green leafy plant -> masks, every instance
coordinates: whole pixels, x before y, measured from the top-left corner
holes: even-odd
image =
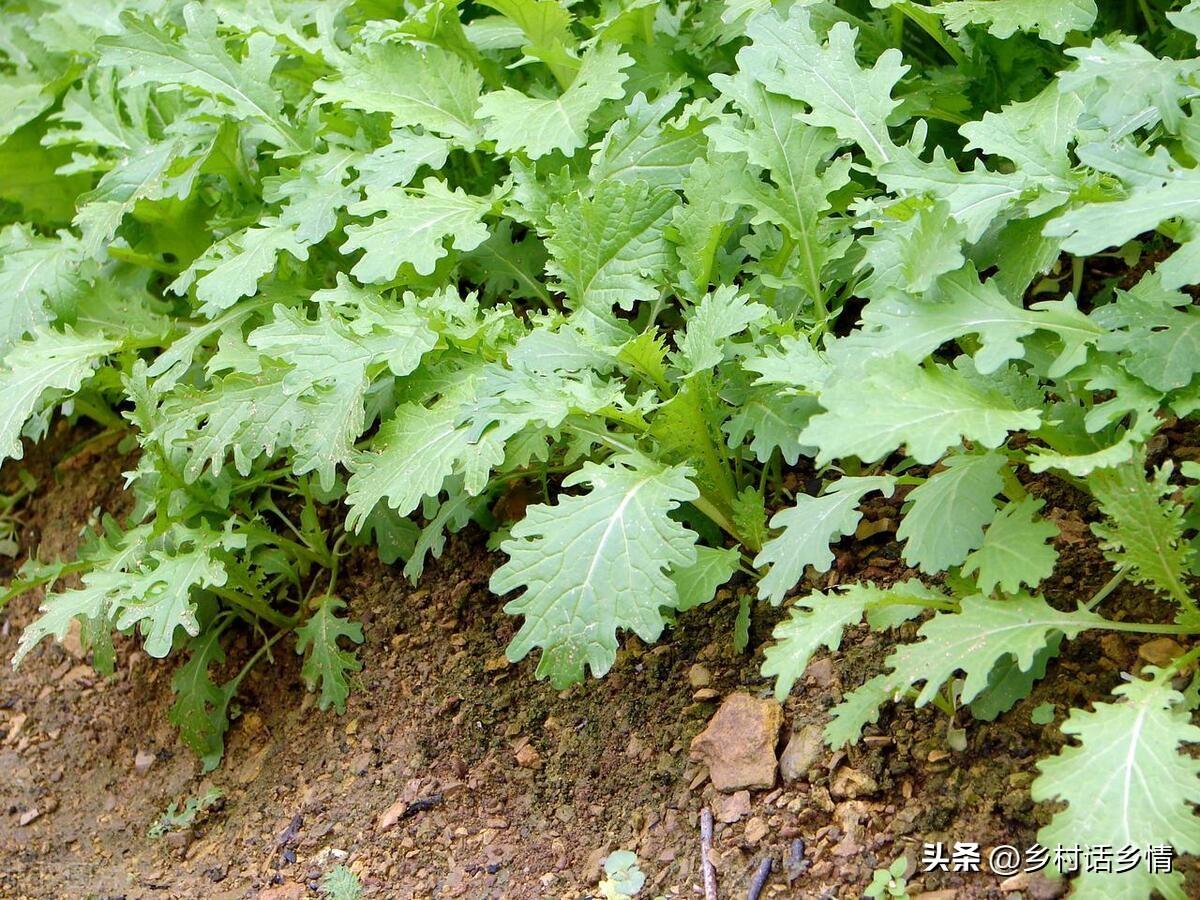
[[[905,877],[908,865],[907,859],[902,856],[892,862],[888,867],[875,870],[872,876],[872,881],[865,890],[863,896],[875,900],[891,898],[898,900],[908,900],[907,881]]]
[[[174,802],[170,803],[167,809],[149,828],[148,835],[155,840],[173,831],[180,831],[191,827],[199,817],[222,801],[224,797],[223,793],[219,788],[211,787],[203,794],[187,798],[182,809]]]
[[[636,854],[627,850],[618,850],[609,854],[605,861],[604,868],[605,876],[599,885],[600,895],[605,900],[629,900],[641,891],[646,879],[639,867]]]
[[[332,900],[358,900],[361,896],[362,886],[360,881],[353,871],[344,865],[338,865],[323,875],[320,883],[322,895]]]
[[[529,0],[408,4],[385,19],[371,3],[118,3],[102,17],[76,3],[16,0],[0,23],[0,339],[0,454],[17,460],[61,413],[137,450],[126,479],[136,502],[126,520],[101,522],[73,560],[28,560],[2,599],[44,586],[42,614],[22,634],[16,662],[78,621],[97,668],[112,671],[112,632],[138,633],[149,656],[183,653],[171,718],[208,768],[220,761],[231,706],[244,675],[289,641],[322,708],[343,709],[360,665],[352,599],[338,593],[338,561],[351,544],[368,543],[415,582],[452,533],[474,521],[501,536],[492,587],[522,624],[507,652],[561,687],[610,670],[624,631],[654,642],[680,612],[710,603],[724,583],[743,580],[734,643],[745,647],[755,601],[790,605],[763,667],[784,697],[818,648],[837,649],[850,624],[885,630],[918,619],[917,634],[836,707],[825,735],[834,747],[854,740],[895,700],[993,719],[1024,698],[1067,642],[1090,630],[1195,638],[1199,465],[1173,458],[1171,428],[1189,428],[1197,413],[1197,188],[1200,7],[1147,0],[1057,3],[998,0],[686,3]],[[1063,724],[1073,746],[1042,764],[1033,795],[1065,803],[1042,834],[1104,843],[1099,821],[1118,823],[1126,842],[1200,852],[1190,716],[1199,694],[1181,682],[1200,650],[1190,649]],[[805,579],[835,565],[835,549],[879,502],[897,511],[907,579],[811,592]],[[1063,548],[1050,483],[1096,502],[1092,533],[1113,568],[1112,580],[1081,605],[1052,588]],[[1139,870],[1096,878],[1127,896],[1184,896],[1180,876]],[[1143,619],[1104,615],[1103,601],[1124,581],[1155,595]],[[519,486],[542,495],[517,522],[497,519],[497,500]],[[256,644],[233,673],[225,655],[238,634]],[[1140,724],[1119,756],[1104,734]],[[1116,796],[1104,786],[1120,774],[1139,787]]]

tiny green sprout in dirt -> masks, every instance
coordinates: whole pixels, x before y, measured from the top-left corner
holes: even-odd
[[[907,881],[905,877],[908,866],[908,861],[906,857],[902,856],[892,862],[888,867],[877,869],[873,873],[871,882],[865,890],[863,896],[872,900],[908,900]]]
[[[380,13],[373,4],[282,4],[260,18],[231,3],[136,4],[103,18],[81,1],[12,0],[0,20],[0,95],[21,98],[0,128],[0,459],[16,460],[62,416],[76,424],[87,451],[126,453],[128,502],[89,531],[72,558],[29,557],[0,598],[44,591],[39,615],[22,632],[15,663],[75,630],[99,671],[114,672],[122,634],[156,659],[179,655],[169,716],[209,770],[219,764],[237,695],[250,671],[293,662],[322,709],[346,710],[362,666],[363,627],[342,558],[368,547],[416,583],[453,534],[480,526],[501,558],[489,585],[519,623],[506,653],[561,689],[611,670],[624,635],[655,642],[686,613],[738,600],[731,641],[746,651],[765,607],[787,605],[762,665],[784,699],[812,659],[863,626],[888,636],[882,666],[834,706],[824,737],[838,748],[887,723],[896,702],[944,711],[950,746],[972,748],[971,718],[990,722],[1024,702],[1084,635],[1171,636],[1182,650],[1062,717],[1063,752],[1040,762],[1032,797],[1053,804],[1039,841],[1200,849],[1197,689],[1200,465],[1190,458],[1200,409],[1200,169],[1200,0],[721,3],[433,3]],[[1139,869],[1074,877],[1079,895],[1184,898],[1183,875]],[[852,584],[849,542],[894,540],[895,562]]]
[[[193,826],[202,815],[222,803],[224,798],[223,792],[219,788],[210,787],[203,794],[188,798],[181,810],[173,800],[167,809],[149,828],[148,835],[155,840],[173,831],[181,831]]]
[[[19,487],[11,493],[0,495],[0,556],[15,557],[19,551],[18,532],[19,520],[15,511],[18,505],[37,489],[37,481],[26,470],[22,469],[18,471]],[[0,609],[3,605],[3,600],[0,600]]]
[[[362,885],[356,874],[344,865],[338,865],[323,875],[320,884],[321,895],[328,900],[359,900],[362,892]]]
[[[605,900],[629,900],[640,892],[645,883],[646,878],[639,868],[636,854],[627,850],[618,850],[609,854],[604,863],[604,876],[599,884],[600,896]]]

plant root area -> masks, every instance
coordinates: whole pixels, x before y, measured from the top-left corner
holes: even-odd
[[[108,680],[93,672],[76,636],[39,646],[19,668],[0,677],[0,897],[317,898],[322,874],[343,863],[360,877],[365,898],[598,898],[603,858],[616,849],[634,850],[648,882],[639,897],[703,898],[698,822],[703,806],[717,816],[712,855],[720,898],[744,898],[764,859],[774,863],[761,897],[860,898],[874,871],[907,854],[910,896],[932,900],[1058,897],[1068,885],[1039,876],[1000,877],[986,870],[986,850],[1000,844],[1027,847],[1052,810],[1029,800],[1036,760],[1061,750],[1060,725],[1068,708],[1099,699],[1144,661],[1137,638],[1084,636],[1068,645],[1031,696],[990,724],[903,703],[888,708],[859,744],[840,751],[811,745],[788,781],[747,793],[719,794],[688,748],[731,692],[770,697],[772,685],[759,674],[763,648],[783,611],[756,604],[747,652],[731,645],[739,591],[752,589],[736,582],[711,605],[685,614],[656,647],[625,635],[617,663],[608,676],[559,692],[534,677],[535,659],[509,664],[503,650],[517,625],[486,586],[498,558],[485,550],[482,532],[456,534],[417,587],[364,548],[346,558],[338,590],[365,628],[364,669],[344,715],[320,711],[299,678],[299,660],[289,637],[243,681],[222,765],[206,775],[167,719],[175,660],[151,660],[131,638],[118,638],[118,672]],[[3,473],[7,484],[22,467],[39,479],[40,489],[18,510],[21,551],[7,575],[35,548],[42,559],[70,558],[85,524],[128,512],[120,473],[132,465],[111,446],[80,446],[79,432],[61,428]],[[779,753],[794,733],[814,735],[842,695],[878,671],[892,643],[864,631],[851,634],[838,654],[819,653],[784,705]],[[1095,512],[1060,487],[1028,485],[1053,507],[1066,566],[1043,589],[1055,604],[1089,597],[1111,574],[1087,530]],[[900,500],[870,504],[858,537],[839,544],[837,566],[808,587],[865,579],[886,583],[909,576],[892,533]],[[920,872],[923,843],[978,842],[984,854],[983,872]],[[215,786],[223,796],[188,827],[153,839],[147,832],[171,803],[182,804]],[[0,611],[0,653],[7,661],[43,597],[35,590]],[[1129,587],[1105,603],[1110,617],[1147,608],[1149,597]],[[225,678],[254,652],[256,636],[247,629],[230,642]],[[1052,703],[1055,720],[1035,725],[1031,710]],[[952,749],[950,726],[966,728],[966,749]],[[1189,871],[1189,893],[1200,897],[1200,879]],[[915,622],[894,637],[912,639]]]

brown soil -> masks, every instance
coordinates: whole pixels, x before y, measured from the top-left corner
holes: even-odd
[[[611,674],[560,694],[533,677],[533,661],[511,667],[502,654],[515,625],[486,587],[494,564],[478,532],[458,535],[416,589],[365,550],[347,559],[342,592],[365,627],[364,673],[344,716],[319,712],[298,678],[298,657],[284,645],[244,683],[224,763],[207,777],[166,720],[173,663],[148,659],[131,640],[119,641],[118,674],[105,681],[68,647],[46,643],[0,682],[0,897],[316,897],[317,879],[344,855],[371,897],[578,898],[597,896],[600,862],[611,849],[634,849],[649,880],[641,897],[700,897],[698,810],[723,803],[687,752],[690,741],[731,690],[767,695],[771,687],[759,674],[762,644],[779,612],[756,614],[749,654],[732,651],[734,598],[686,615],[661,645],[650,649],[629,638]],[[887,711],[864,742],[846,752],[825,752],[808,779],[753,794],[749,813],[717,828],[715,846],[721,898],[743,897],[761,859],[777,861],[764,897],[860,897],[874,870],[904,853],[915,862],[925,841],[1029,844],[1048,811],[1028,799],[1034,761],[1062,746],[1056,726],[1031,724],[1030,709],[1051,701],[1060,724],[1068,706],[1099,697],[1136,663],[1136,642],[1084,638],[1069,645],[1034,695],[996,722],[967,724],[968,747],[959,754],[947,749],[945,716],[906,705]],[[62,431],[4,473],[10,482],[20,466],[39,477],[41,490],[22,510],[21,546],[49,558],[71,554],[81,528],[100,511],[125,512],[119,473],[130,464],[110,448],[71,450],[79,434]],[[877,669],[888,647],[880,635],[853,634],[842,653],[818,657],[785,706],[785,731],[826,721],[828,708]],[[1107,577],[1075,498],[1046,488],[1070,563],[1046,592],[1051,597],[1087,596]],[[836,577],[892,580],[906,575],[889,530],[842,547]],[[1009,897],[994,874],[916,875],[909,889],[943,898]],[[180,803],[216,785],[225,797],[188,831],[155,840],[146,831],[172,801]],[[27,595],[0,613],[0,656],[9,659],[41,596]],[[698,663],[711,674],[711,686],[696,691],[688,671]],[[874,505],[868,520],[896,519],[895,500]],[[1109,602],[1109,614],[1146,599],[1130,592]],[[1023,897],[1058,896],[1052,885],[1037,882]],[[251,650],[248,635],[231,648],[231,666]],[[389,810],[408,813],[382,831],[379,819]],[[804,842],[801,866],[783,864]]]

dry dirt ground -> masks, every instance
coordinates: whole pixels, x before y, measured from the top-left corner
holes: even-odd
[[[874,870],[904,853],[917,860],[924,841],[1028,844],[1050,811],[1029,800],[1034,761],[1062,746],[1057,728],[1068,706],[1097,697],[1137,664],[1137,643],[1113,638],[1074,642],[1032,697],[994,723],[967,723],[966,751],[949,750],[945,715],[904,706],[887,711],[863,743],[843,753],[817,748],[805,777],[748,795],[719,795],[687,750],[725,696],[736,690],[767,697],[771,686],[758,674],[764,643],[779,612],[756,611],[748,653],[731,649],[736,595],[686,615],[656,648],[628,639],[611,674],[561,693],[533,677],[533,661],[509,666],[502,653],[515,625],[486,587],[496,559],[484,551],[482,534],[470,530],[456,537],[417,588],[363,549],[347,559],[342,592],[365,627],[364,670],[344,716],[319,712],[298,678],[298,658],[284,642],[244,683],[223,766],[206,776],[166,719],[173,662],[148,659],[131,640],[119,640],[118,673],[108,681],[94,674],[76,646],[45,643],[17,670],[0,673],[0,897],[288,898],[317,895],[317,879],[340,859],[361,877],[365,897],[594,898],[604,855],[620,847],[635,851],[649,880],[640,897],[701,898],[697,817],[704,804],[718,812],[714,854],[722,898],[743,898],[762,859],[776,860],[764,897],[860,897]],[[21,554],[70,555],[83,525],[100,511],[125,512],[119,473],[130,464],[111,447],[77,452],[78,433],[61,430],[0,477],[10,488],[20,467],[39,478],[40,490],[18,510]],[[785,706],[782,737],[825,723],[829,706],[875,671],[888,647],[877,635],[857,634],[839,654],[818,656]],[[1107,577],[1072,498],[1051,496],[1063,533],[1059,549],[1074,562],[1048,589],[1048,597],[1087,595]],[[891,530],[899,500],[868,510],[876,535],[842,544],[835,579],[905,577]],[[989,873],[916,876],[909,890],[932,899],[1058,897],[1062,886],[1039,881],[1020,889]],[[190,829],[153,840],[146,832],[169,804],[200,795],[215,785],[224,798]],[[41,594],[21,596],[0,613],[0,656],[9,660]],[[1035,725],[1029,711],[1046,701],[1056,704],[1055,724]],[[231,667],[252,650],[245,635],[230,650]],[[1131,593],[1108,603],[1109,612],[1146,600]]]

